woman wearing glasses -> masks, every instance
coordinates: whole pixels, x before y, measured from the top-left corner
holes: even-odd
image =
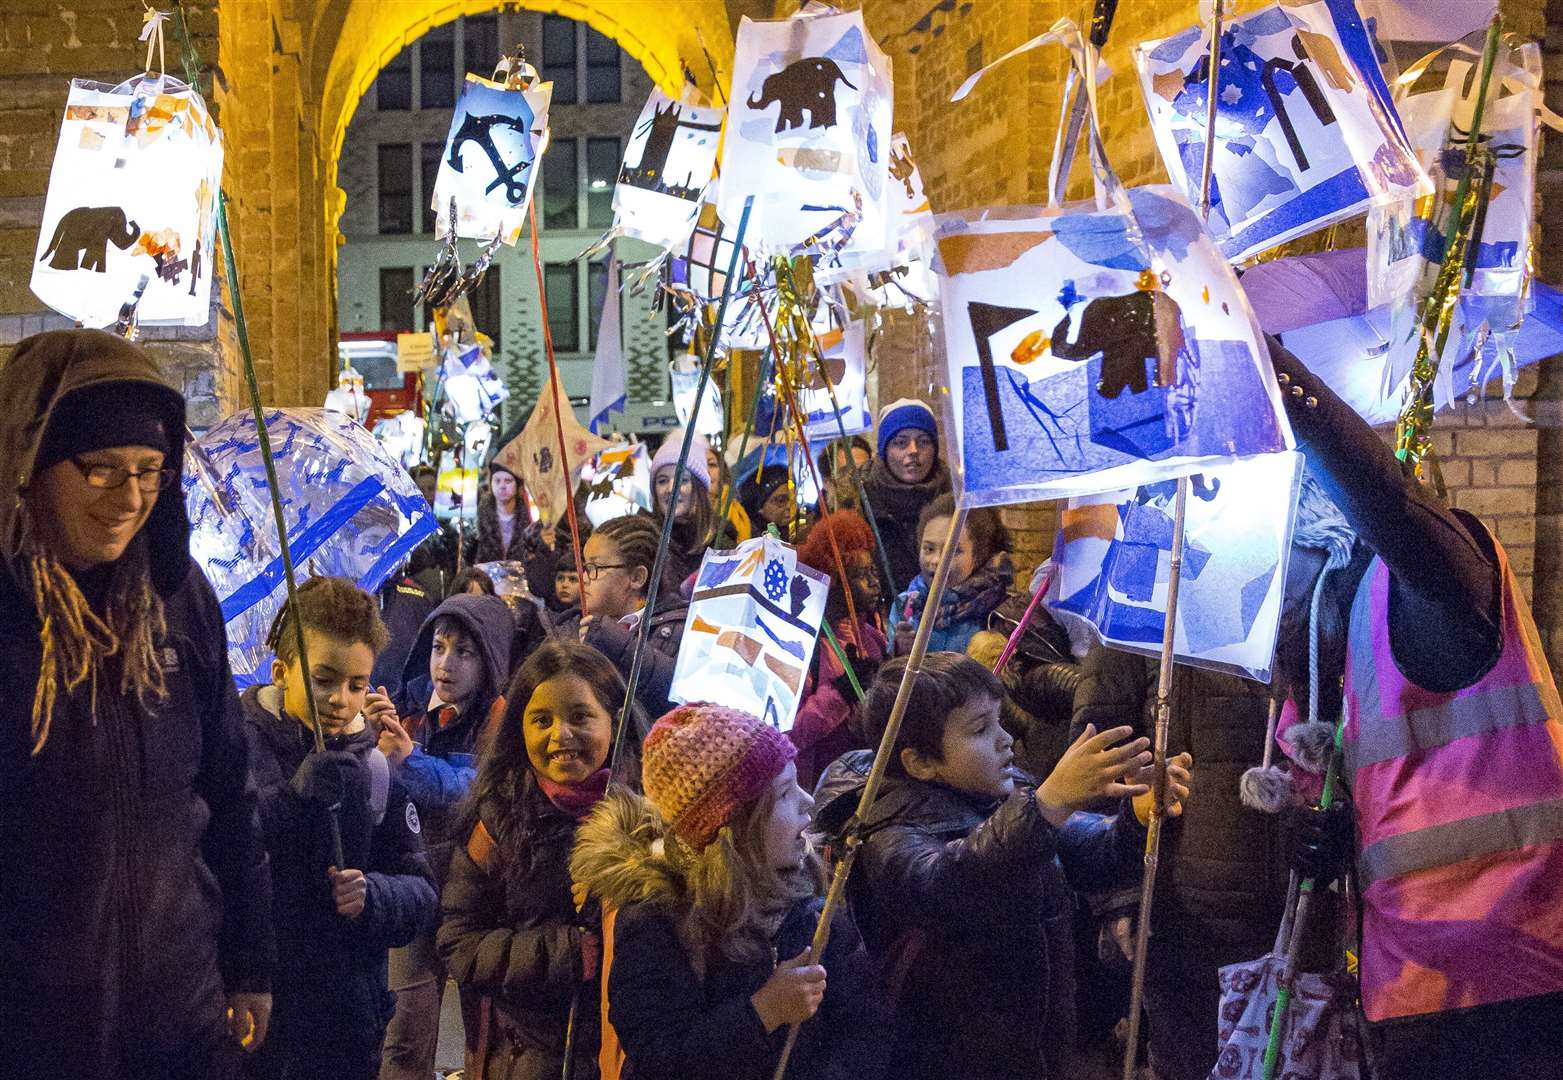
[[[183,452],[184,404],[145,352],[107,332],[78,330],[43,333],[21,342],[0,375],[0,665],[0,865],[0,950],[8,974],[0,984],[0,1076],[223,1077],[235,1074],[241,1041],[253,1049],[265,1038],[273,946],[267,871],[238,702],[227,660],[224,623],[213,589],[188,557],[188,523],[178,485]]]
[[[661,530],[655,518],[637,515],[613,519],[594,530],[583,551],[581,640],[601,650],[629,680],[640,620],[643,616]],[[649,636],[636,688],[636,697],[649,717],[661,716],[673,707],[668,697],[688,606],[671,574],[665,573],[650,620]]]

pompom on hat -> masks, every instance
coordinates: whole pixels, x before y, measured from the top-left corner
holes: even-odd
[[[645,738],[642,753],[642,777],[645,794],[679,840],[698,851],[708,845],[739,808],[761,796],[798,752],[787,736],[747,712],[713,704],[697,703],[678,707],[659,719]]]

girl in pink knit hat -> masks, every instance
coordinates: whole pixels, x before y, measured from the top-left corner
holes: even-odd
[[[834,918],[829,945],[819,963],[810,962],[809,947],[822,906],[823,875],[804,833],[813,799],[797,785],[794,747],[786,736],[748,713],[708,703],[679,707],[656,722],[643,744],[642,775],[645,796],[612,792],[581,825],[570,869],[576,882],[615,914],[603,986],[606,1021],[602,1076],[615,1076],[626,1058],[636,1080],[687,1080],[701,1077],[762,1080],[773,1074],[789,1024],[804,1022],[789,1077],[862,1076],[876,1024],[864,1014],[871,1001],[860,938],[844,913]]]

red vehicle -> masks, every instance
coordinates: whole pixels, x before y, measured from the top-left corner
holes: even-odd
[[[397,369],[397,332],[342,332],[339,336],[339,355],[362,375],[372,405],[364,426],[371,429],[379,418],[411,410],[422,416],[423,406],[419,373],[400,373]]]

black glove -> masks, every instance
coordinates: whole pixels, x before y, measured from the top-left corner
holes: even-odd
[[[339,807],[349,795],[361,789],[367,791],[368,781],[363,765],[355,755],[345,751],[322,751],[308,754],[290,781],[290,785],[300,798],[327,807]]]
[[[1297,872],[1302,879],[1312,879],[1319,885],[1325,885],[1343,875],[1350,857],[1353,834],[1353,817],[1349,801],[1338,797],[1327,810],[1311,806],[1294,806],[1288,810],[1285,825],[1286,854],[1289,867]]]

